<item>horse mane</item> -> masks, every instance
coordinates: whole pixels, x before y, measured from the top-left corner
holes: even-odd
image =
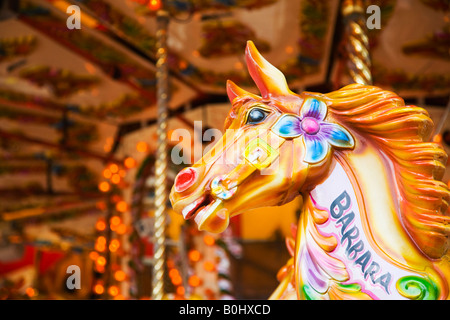
[[[450,245],[450,210],[448,210],[450,199],[450,191],[445,183],[441,181],[446,168],[447,154],[437,143],[429,142],[433,128],[433,123],[425,109],[415,106],[405,105],[404,100],[394,93],[374,86],[368,86],[360,84],[352,84],[338,90],[325,94],[305,92],[299,96],[316,96],[326,100],[330,115],[350,130],[354,130],[370,140],[391,159],[394,167],[393,174],[397,185],[399,202],[399,209],[402,224],[413,241],[421,251],[431,258],[437,259],[446,254]],[[249,101],[270,102],[270,99],[266,99],[244,92],[240,89],[233,102],[233,106],[225,122],[225,129],[229,127],[231,123],[237,116],[242,105]]]
[[[401,219],[404,227],[417,246],[428,256],[436,259],[442,257],[447,251],[449,247],[450,221],[450,213],[447,209],[450,201],[450,192],[446,184],[441,181],[444,174],[447,157],[446,153],[437,143],[429,142],[433,127],[433,123],[426,110],[416,106],[406,106],[402,98],[394,93],[386,91],[374,86],[367,86],[359,84],[352,84],[341,89],[327,94],[316,94],[326,100],[329,112],[333,118],[340,122],[350,130],[354,130],[370,140],[391,159],[394,166],[394,178],[397,184]]]

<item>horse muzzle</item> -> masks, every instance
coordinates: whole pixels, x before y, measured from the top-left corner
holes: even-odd
[[[183,169],[176,177],[171,196],[172,205],[176,211],[182,214],[185,219],[194,219],[197,225],[199,230],[205,230],[211,232],[222,232],[227,228],[231,214],[226,204],[237,194],[239,186],[251,176],[256,171],[261,172],[272,164],[279,155],[278,149],[284,141],[284,139],[280,139],[275,148],[269,145],[264,138],[257,137],[246,146],[243,155],[243,159],[233,170],[226,174],[219,175],[212,178],[208,186],[203,188],[203,193],[198,197],[190,196],[180,202],[189,204],[183,205],[175,201],[174,193],[179,194],[198,186],[199,178],[198,168],[191,167]]]

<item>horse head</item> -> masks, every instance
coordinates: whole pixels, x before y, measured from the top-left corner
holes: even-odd
[[[284,75],[261,56],[252,43],[248,42],[245,54],[248,70],[260,92],[260,96],[247,92],[228,80],[227,91],[232,107],[225,122],[225,134],[200,160],[177,175],[170,197],[173,208],[187,219],[194,219],[201,231],[220,232],[226,229],[231,217],[251,209],[269,206],[280,206],[298,197],[303,201],[294,245],[287,246],[293,256],[282,270],[280,284],[272,298],[343,299],[383,298],[432,299],[449,297],[450,264],[447,253],[450,246],[450,213],[447,209],[450,201],[450,191],[442,179],[447,161],[445,151],[437,144],[429,141],[434,125],[425,109],[409,106],[396,94],[377,87],[353,84],[326,94],[307,92],[296,94],[289,89]]]
[[[214,232],[221,232],[227,227],[230,218],[245,211],[261,207],[283,205],[314,186],[319,181],[324,178],[331,161],[330,155],[334,149],[352,149],[354,145],[354,137],[344,128],[335,122],[327,111],[328,101],[324,95],[306,92],[297,95],[289,89],[284,75],[260,55],[250,40],[247,44],[245,56],[249,73],[260,91],[261,96],[255,95],[240,88],[231,81],[227,82],[227,93],[232,104],[232,108],[225,122],[225,134],[201,159],[192,166],[184,169],[177,175],[170,196],[174,210],[183,215],[185,219],[194,219],[199,229]]]

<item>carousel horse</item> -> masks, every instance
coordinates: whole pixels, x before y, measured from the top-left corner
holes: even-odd
[[[279,206],[298,198],[301,202],[302,210],[292,237],[287,239],[287,247],[292,256],[277,276],[280,283],[269,299],[449,299],[450,261],[447,251],[449,246],[450,218],[448,207],[450,192],[446,184],[442,182],[447,156],[440,146],[429,141],[433,124],[425,110],[415,106],[407,106],[397,94],[372,86],[352,84],[327,94],[308,92],[297,94],[289,89],[284,75],[260,55],[253,43],[248,41],[245,56],[249,72],[262,96],[245,91],[229,80],[226,89],[233,106],[225,122],[225,134],[197,163],[178,172],[170,197],[174,210],[188,219],[194,219],[199,229],[211,232],[221,232],[227,228],[230,218],[251,209],[267,206]]]

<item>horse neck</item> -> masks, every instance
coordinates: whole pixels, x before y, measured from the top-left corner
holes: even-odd
[[[298,224],[294,262],[295,270],[295,284],[302,299],[301,288],[312,287],[322,295],[346,297],[341,293],[336,294],[336,283],[345,283],[362,284],[368,291],[355,293],[358,299],[366,298],[397,299],[403,298],[394,285],[410,275],[422,275],[425,270],[436,279],[440,278],[434,270],[433,263],[425,257],[410,239],[403,227],[397,212],[396,184],[390,180],[392,168],[382,154],[370,146],[365,146],[365,151],[346,154],[335,154],[328,177],[309,193],[304,195],[303,211]]]
[[[355,152],[343,154],[336,153],[328,178],[318,185],[306,196],[305,207],[305,215],[311,215],[313,211],[317,211],[324,210],[328,212],[328,219],[331,215],[330,208],[335,200],[345,192],[351,201],[351,206],[346,210],[354,213],[354,223],[358,227],[362,237],[366,239],[368,245],[382,258],[389,263],[408,270],[423,270],[423,265],[429,265],[430,261],[424,256],[412,241],[403,227],[398,212],[399,207],[396,184],[393,178],[393,167],[389,159],[368,143],[363,150],[355,150]],[[342,236],[342,222],[333,225],[329,220],[327,230],[335,228],[333,235]],[[303,230],[318,222],[313,218],[311,219],[303,219]]]

